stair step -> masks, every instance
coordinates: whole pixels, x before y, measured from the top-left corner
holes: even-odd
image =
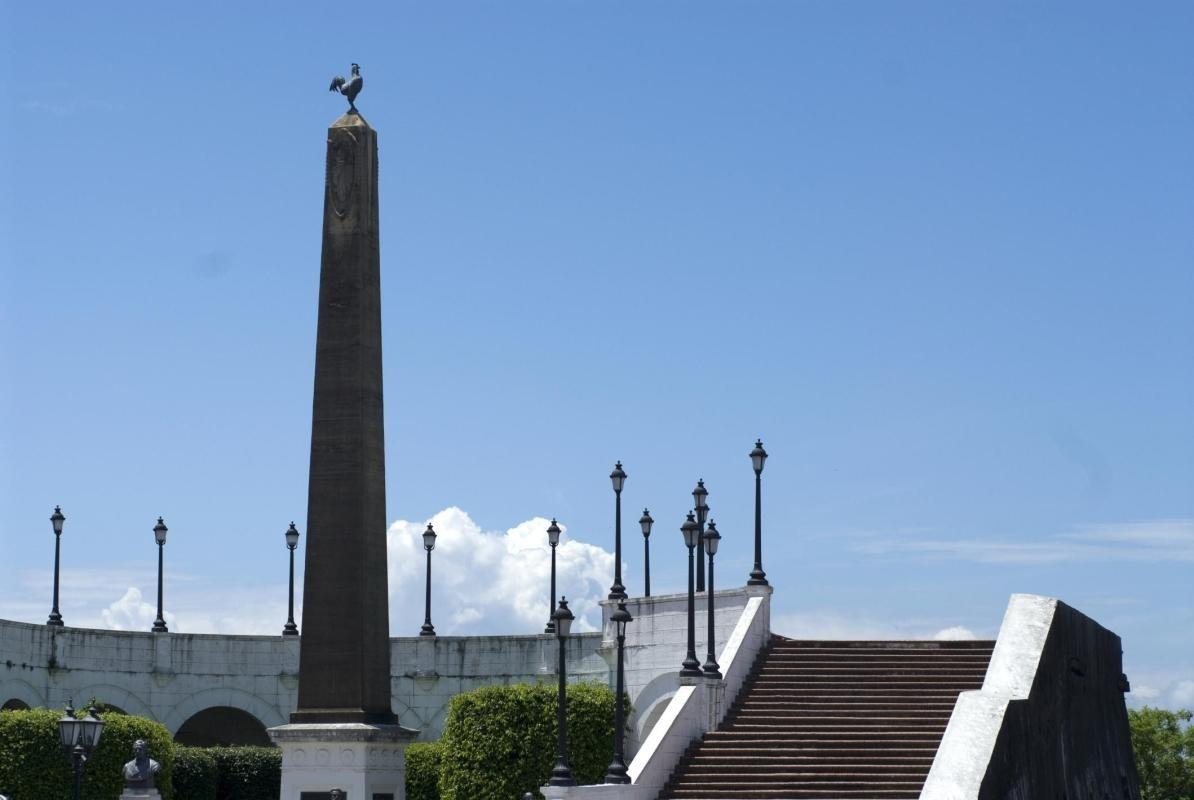
[[[685,765],[685,779],[691,779],[721,777],[729,775],[751,775],[753,783],[757,784],[761,781],[770,781],[774,776],[795,775],[803,776],[817,774],[848,775],[896,775],[926,778],[931,764],[927,762],[910,764],[890,763],[871,764],[849,761],[838,763],[811,763],[769,762],[765,764],[746,765],[741,763],[725,764],[689,763]]]
[[[960,692],[982,688],[994,642],[833,641],[796,641],[773,635],[769,648],[760,656],[722,726],[689,747],[660,798],[675,800],[813,800],[897,800],[918,798]]]
[[[729,749],[774,748],[804,748],[885,750],[922,747],[934,753],[940,741],[940,734],[910,738],[881,738],[865,734],[858,736],[835,735],[831,737],[821,733],[810,735],[795,735],[787,732],[769,733],[758,731],[718,731],[706,735],[705,743]],[[718,734],[718,738],[712,738],[714,733]]]
[[[825,762],[845,761],[862,759],[876,763],[890,761],[931,761],[936,748],[887,748],[880,751],[875,748],[827,748],[815,747],[793,748],[778,748],[763,746],[739,749],[709,748],[707,744],[702,744],[690,758],[708,760],[712,762],[753,762],[760,757],[768,758],[768,762],[821,760]]]

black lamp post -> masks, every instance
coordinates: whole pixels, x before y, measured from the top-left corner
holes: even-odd
[[[157,604],[157,616],[152,628],[153,633],[168,632],[168,628],[163,615],[163,549],[166,541],[168,529],[165,525],[162,517],[160,517],[153,529],[155,540],[159,548],[158,559]]]
[[[699,526],[694,517],[693,513],[689,512],[686,520],[681,529],[685,545],[688,550],[688,594],[687,617],[687,653],[679,673],[680,677],[698,677],[702,675],[699,662],[695,653],[695,609],[694,582],[694,549],[699,545]]]
[[[627,474],[623,470],[619,460],[610,475],[611,480],[616,499],[615,526],[615,577],[608,596],[608,600],[625,600],[627,596],[621,578],[621,494]]]
[[[747,583],[751,585],[769,585],[762,566],[761,545],[761,474],[768,455],[764,449],[760,438],[750,454],[754,471],[756,476],[755,493],[754,561],[754,565]]]
[[[617,656],[614,729],[614,755],[603,781],[609,784],[626,784],[630,782],[624,758],[624,648],[626,625],[633,620],[624,603],[620,602],[616,610],[611,616],[611,621],[616,625]]]
[[[650,584],[649,538],[653,522],[653,520],[650,515],[648,509],[644,508],[643,515],[639,521],[642,531],[644,539],[644,597],[651,597]]]
[[[288,604],[288,618],[282,633],[283,636],[296,636],[300,633],[294,619],[294,558],[300,535],[293,520],[285,533],[286,546],[289,552],[289,581]]]
[[[556,548],[558,544],[561,531],[554,517],[547,530],[551,552],[551,572],[549,606],[549,619],[545,627],[544,633],[549,634],[555,633],[556,629],[554,616],[555,612],[556,570]]]
[[[708,495],[702,479],[700,479],[692,493],[694,500],[694,509],[698,526],[698,535],[703,537],[705,525],[709,509],[705,501]],[[705,591],[705,581],[704,558],[697,552],[696,591]],[[700,539],[698,539],[698,548],[700,545]]]
[[[89,708],[87,716],[82,719],[75,719],[75,711],[69,702],[63,715],[57,723],[60,740],[72,762],[74,779],[73,784],[73,800],[80,800],[81,778],[84,766],[91,753],[97,745],[105,723],[96,716],[93,708]]]
[[[557,610],[552,614],[558,642],[559,660],[558,669],[557,734],[557,757],[548,784],[554,786],[573,786],[577,785],[571,773],[568,762],[568,756],[566,722],[566,678],[565,645],[574,616],[569,609],[565,598],[561,596]]]
[[[715,651],[714,609],[715,604],[714,595],[714,559],[721,537],[717,530],[715,522],[709,521],[707,530],[703,538],[705,551],[708,556],[708,599],[707,603],[708,635],[707,658],[702,670],[707,678],[721,679],[722,675],[716,660]]]
[[[431,621],[431,554],[434,549],[437,536],[430,521],[422,535],[423,544],[427,554],[426,563],[425,604],[425,620],[420,631],[420,636],[435,636],[436,633]]]
[[[60,507],[56,506],[50,519],[55,537],[55,550],[53,596],[52,609],[46,624],[50,626],[56,626],[60,627],[64,625],[59,609],[59,578],[60,556],[60,539],[63,528],[65,517],[61,512]]]

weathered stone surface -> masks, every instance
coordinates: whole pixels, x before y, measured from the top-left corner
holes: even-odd
[[[293,723],[397,723],[390,700],[380,293],[380,271],[376,133],[360,115],[346,113],[329,128],[328,137],[312,431],[298,709],[290,716]]]
[[[283,725],[296,707],[300,637],[132,632],[84,629],[0,620],[0,704],[16,700],[33,707],[62,708],[69,698],[96,697],[126,711],[160,721],[175,735],[193,716],[207,709],[225,707],[245,711],[266,728]],[[440,737],[450,697],[481,686],[554,680],[556,639],[543,635],[454,637],[450,636],[391,638],[391,701],[405,726],[420,728],[420,740],[431,741]],[[634,711],[626,747],[632,755],[677,688],[676,674],[686,639],[685,595],[660,595],[628,601],[636,620],[627,628],[626,683]],[[612,626],[607,623],[604,631],[571,635],[566,655],[569,680],[610,682],[614,655]],[[718,591],[717,632],[720,658],[748,600],[748,589]],[[420,613],[407,626],[417,629]]]
[[[286,798],[326,797],[332,787],[340,788],[347,798],[389,798],[400,800],[404,797],[405,748],[418,735],[417,731],[394,725],[335,723],[331,724],[290,724],[271,729],[270,734],[282,751],[282,775],[279,797]]]
[[[1018,594],[1010,601],[982,690],[961,694],[921,795],[923,800],[1029,800],[1060,797],[1136,800],[1140,797],[1120,679],[1123,670],[1120,637],[1056,599]]]

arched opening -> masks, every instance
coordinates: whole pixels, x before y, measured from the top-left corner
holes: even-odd
[[[199,711],[184,722],[174,737],[175,741],[184,745],[201,747],[238,745],[273,746],[264,725],[250,713],[237,708],[225,706],[216,706]]]
[[[97,702],[92,706],[99,715],[110,714],[127,715],[126,711],[118,706],[103,702]]]
[[[13,698],[6,701],[0,708],[0,710],[27,710],[31,707],[21,699]]]

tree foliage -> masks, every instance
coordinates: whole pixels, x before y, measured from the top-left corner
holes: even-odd
[[[441,765],[442,746],[437,742],[416,743],[409,745],[405,752],[405,776],[406,800],[439,800],[438,783]]]
[[[219,778],[217,796],[219,800],[277,800],[280,792],[282,752],[276,747],[229,746],[204,748],[216,762]]]
[[[1190,725],[1193,714],[1190,710],[1170,711],[1146,706],[1140,709],[1129,709],[1128,713],[1133,745],[1143,800],[1194,800],[1194,727]]]
[[[546,784],[555,760],[557,687],[551,685],[488,686],[453,697],[441,741],[442,748],[439,793],[441,800],[509,800]],[[578,784],[600,783],[613,754],[613,692],[604,684],[582,683],[567,686],[567,723],[570,767]]]
[[[219,770],[216,760],[206,748],[182,746],[175,744],[175,770],[173,780],[176,800],[216,800],[219,784]]]
[[[43,709],[0,711],[0,791],[17,798],[37,798],[41,800],[65,800],[71,796],[73,773],[70,760],[60,744],[57,725],[61,712]],[[162,769],[157,778],[157,786],[165,800],[173,800],[172,778],[174,761],[173,744],[168,730],[160,724],[143,718],[118,714],[104,715],[105,725],[98,745],[90,757],[83,772],[82,795],[99,800],[116,800],[123,789],[121,766],[132,758],[132,745],[138,739],[145,739],[152,757],[161,763]]]

